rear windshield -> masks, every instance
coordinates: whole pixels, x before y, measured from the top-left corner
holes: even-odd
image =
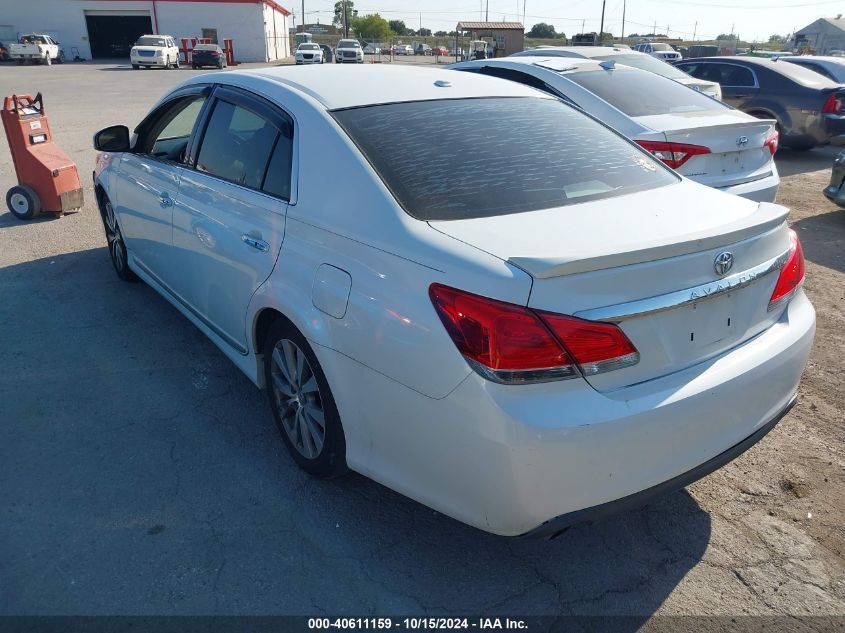
[[[136,43],[136,45],[141,46],[165,47],[165,42],[164,38],[156,37],[140,37]]]
[[[780,61],[772,61],[771,64],[766,64],[767,66],[771,65],[776,71],[794,81],[806,87],[817,88],[824,88],[835,87],[838,85],[828,78],[806,67],[792,63]]]
[[[618,63],[655,73],[672,79],[684,81],[689,79],[688,75],[674,66],[649,55],[643,54],[627,54],[621,53],[596,56],[592,59],[601,60],[612,60]]]
[[[415,218],[427,221],[452,220],[497,216],[562,206],[623,195],[676,183],[678,178],[647,154],[576,109],[554,99],[528,98],[481,98],[414,102],[363,107],[332,112],[336,119],[354,141],[404,209]]]
[[[675,51],[672,47],[667,44],[663,43],[654,43],[651,48],[655,51]]]
[[[845,83],[845,59],[835,61],[831,60],[825,60],[825,62],[819,62],[815,61],[811,58],[799,57],[790,57],[788,58],[780,59],[778,63],[794,63],[808,68],[828,78],[841,83]]]
[[[196,51],[214,51],[218,50],[218,46],[214,44],[197,44],[193,50]]]
[[[707,111],[728,109],[724,104],[679,83],[654,74],[640,71],[618,68],[612,71],[603,70],[568,73],[563,76],[580,85],[609,103],[630,117]]]
[[[360,43],[355,40],[341,40],[338,45],[338,48],[360,48]]]

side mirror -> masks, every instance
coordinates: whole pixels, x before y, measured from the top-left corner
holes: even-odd
[[[94,135],[94,148],[99,151],[110,152],[125,152],[130,150],[130,140],[128,126],[120,125],[108,127],[98,132]]]

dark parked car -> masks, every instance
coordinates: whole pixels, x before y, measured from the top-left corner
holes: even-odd
[[[691,45],[688,48],[687,54],[683,56],[685,59],[692,58],[697,58],[714,56],[718,56],[720,53],[720,47],[715,45]]]
[[[215,44],[197,44],[193,49],[191,61],[193,69],[209,66],[221,69],[227,66],[225,54],[219,46]]]
[[[334,51],[330,45],[326,44],[319,44],[320,47],[323,53],[323,59],[324,63],[332,63],[334,60]]]
[[[830,184],[823,191],[824,195],[830,200],[839,206],[845,208],[845,150],[838,155],[834,161],[831,176]]]
[[[779,62],[786,62],[796,64],[810,69],[836,82],[845,84],[845,58],[828,56],[787,56],[779,59]]]
[[[8,49],[8,43],[0,40],[0,61],[9,61],[10,59]]]
[[[811,70],[779,60],[735,56],[703,58],[678,62],[676,66],[696,78],[718,82],[722,89],[723,101],[753,116],[777,120],[781,146],[803,150],[830,143],[834,139],[845,142],[845,85],[833,81]]]

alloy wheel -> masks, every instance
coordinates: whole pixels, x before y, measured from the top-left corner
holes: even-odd
[[[303,351],[290,339],[283,338],[276,343],[273,350],[271,364],[271,373],[274,401],[284,428],[292,444],[301,455],[308,459],[316,459],[321,453],[326,437],[326,425],[322,399],[316,375]]]
[[[105,210],[106,230],[109,252],[114,265],[118,272],[122,272],[124,267],[125,255],[126,255],[121,233],[110,201],[106,201],[104,206]]]

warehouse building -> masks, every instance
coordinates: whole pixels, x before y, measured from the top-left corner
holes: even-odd
[[[823,18],[819,19],[795,33],[795,48],[801,48],[810,47],[817,55],[827,55],[834,51],[845,51],[845,20],[841,14],[833,18]]]
[[[6,3],[0,15],[0,38],[14,39],[26,33],[46,33],[58,40],[70,60],[76,51],[84,59],[128,59],[130,48],[140,35],[156,33],[174,36],[178,40],[183,37],[198,38],[204,37],[223,46],[223,39],[233,39],[234,59],[241,62],[267,62],[291,56],[289,31],[293,26],[292,12],[274,0],[18,0]]]

